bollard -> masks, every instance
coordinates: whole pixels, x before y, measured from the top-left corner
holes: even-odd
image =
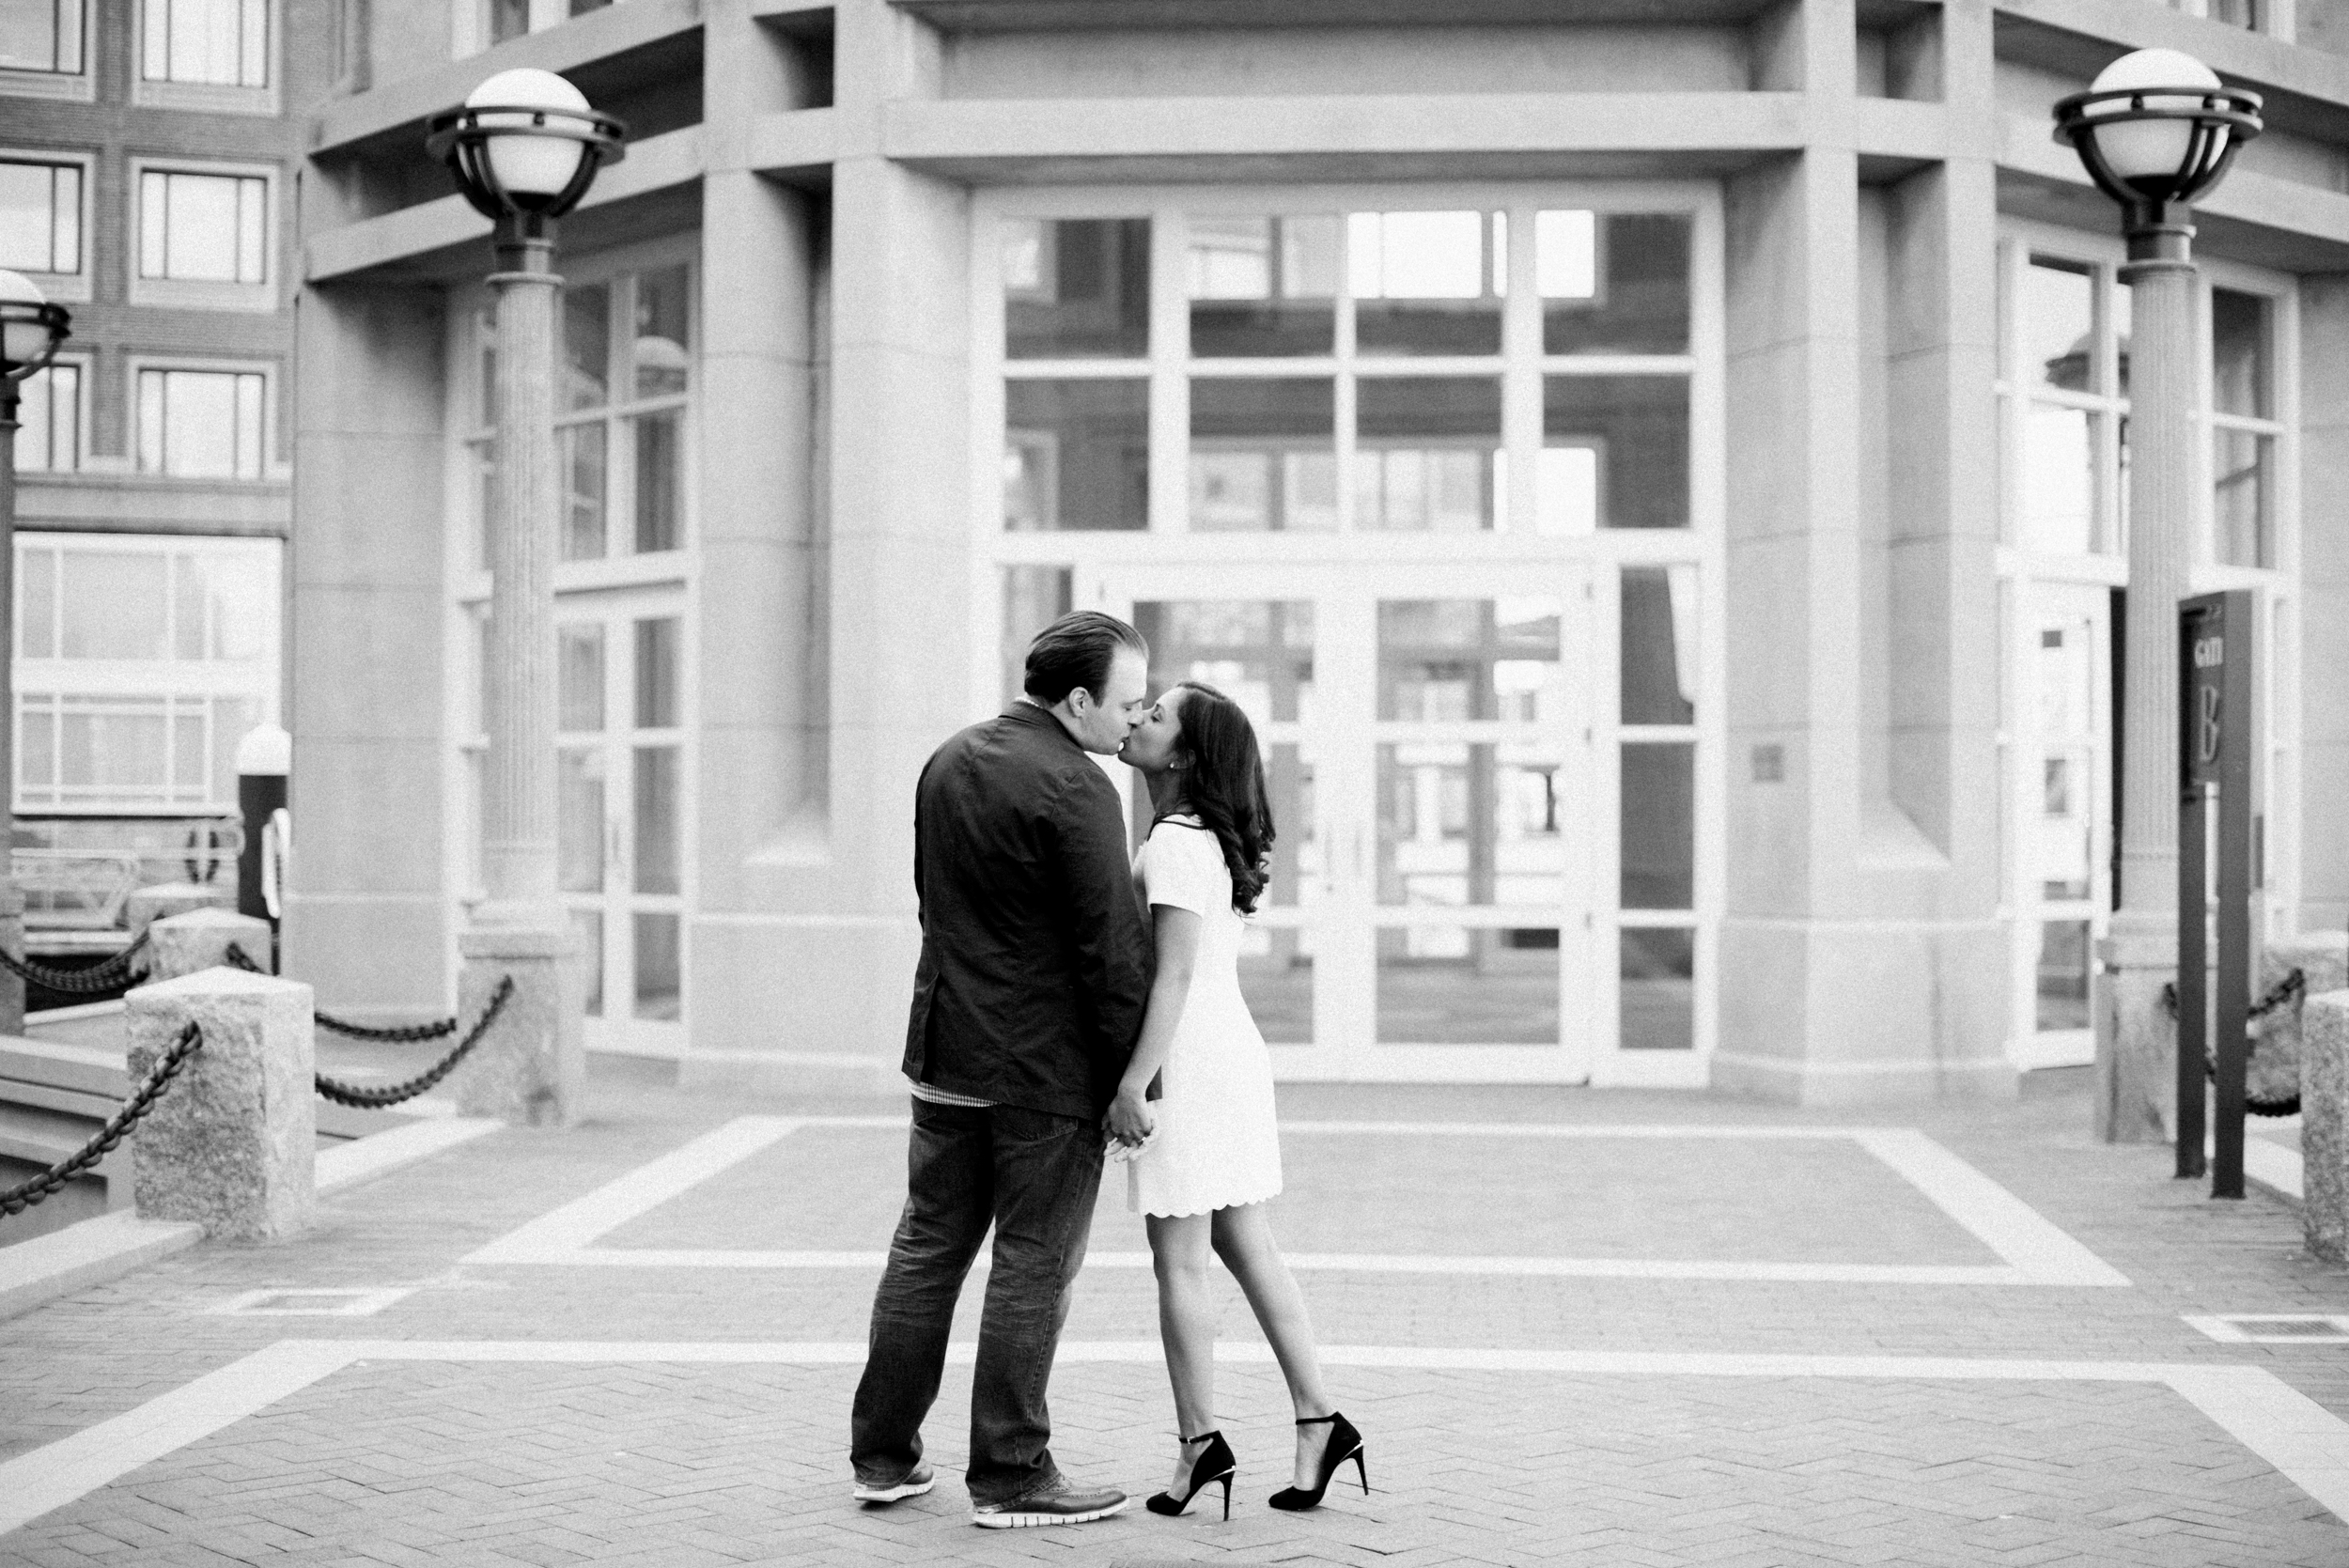
[[[226,908],[233,902],[234,893],[226,888],[190,882],[173,882],[140,888],[130,894],[126,902],[125,918],[131,937],[134,939],[154,921],[210,908]],[[256,954],[257,959],[266,956]]]
[[[481,1015],[501,977],[511,974],[517,988],[474,1050],[451,1076],[448,1088],[464,1115],[496,1117],[511,1125],[569,1126],[580,1117],[584,1078],[583,1030],[583,979],[578,937],[570,930],[526,927],[484,927],[459,933],[461,966],[458,1017],[468,1025]]]
[[[271,956],[269,923],[219,908],[205,908],[159,919],[149,926],[149,974],[158,980],[172,979],[229,964],[227,954],[232,945],[239,947],[255,963],[267,969]]]
[[[2305,1242],[2310,1254],[2335,1265],[2349,1262],[2349,988],[2307,996],[2301,1017],[2303,1219]]]
[[[2309,999],[2349,986],[2349,932],[2319,930],[2268,942],[2263,949],[2254,999],[2264,996],[2297,970],[2305,977],[2300,997],[2254,1024],[2255,1048],[2250,1062],[2248,1090],[2253,1096],[2266,1100],[2283,1099],[2301,1090],[2305,1008]]]
[[[130,1039],[129,1072],[138,1083],[191,1021],[201,1027],[203,1042],[130,1140],[133,1195],[142,1218],[200,1222],[209,1235],[239,1240],[279,1241],[305,1230],[315,1219],[315,1111],[311,989],[307,985],[219,967],[134,988],[125,997]]]

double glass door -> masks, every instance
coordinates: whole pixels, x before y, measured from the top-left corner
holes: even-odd
[[[559,874],[564,902],[585,952],[587,1041],[596,1048],[672,1053],[683,1044],[682,980],[685,739],[683,724],[682,596],[674,591],[566,595],[558,610],[558,789]]]
[[[1130,618],[1151,642],[1153,689],[1201,679],[1234,698],[1252,715],[1262,749],[1277,831],[1271,880],[1243,947],[1241,985],[1283,1077],[1578,1082],[1590,1077],[1594,1031],[1611,1032],[1614,987],[1597,984],[1600,926],[1593,893],[1613,853],[1597,757],[1591,567],[1554,560],[1524,563],[1129,564],[1078,572],[1074,601]],[[1129,770],[1115,767],[1143,829],[1149,808]]]
[[[2015,988],[2024,1014],[2014,1032],[2019,1066],[2082,1065],[2094,1058],[2090,990],[2095,941],[2104,935],[2111,901],[2112,692],[2110,589],[2103,583],[2042,582],[2028,585],[2022,745],[2015,816],[2019,822],[2017,962],[2026,968],[2029,982]]]

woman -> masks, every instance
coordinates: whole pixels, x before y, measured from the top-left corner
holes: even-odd
[[[1137,882],[1154,921],[1157,967],[1142,1034],[1104,1122],[1116,1157],[1129,1158],[1132,1203],[1145,1217],[1159,1290],[1161,1333],[1181,1432],[1172,1487],[1146,1500],[1153,1513],[1179,1515],[1203,1487],[1221,1481],[1226,1519],[1236,1458],[1215,1425],[1213,1381],[1214,1309],[1207,1276],[1211,1250],[1237,1280],[1280,1363],[1298,1417],[1293,1484],[1268,1500],[1289,1512],[1317,1507],[1336,1469],[1351,1458],[1368,1493],[1361,1436],[1329,1401],[1303,1298],[1273,1238],[1264,1205],[1283,1187],[1268,1053],[1239,990],[1237,964],[1244,922],[1264,889],[1273,830],[1253,729],[1239,706],[1210,686],[1189,681],[1165,691],[1119,754],[1145,777],[1156,818],[1137,862]],[[1150,1096],[1162,1072],[1162,1098]]]

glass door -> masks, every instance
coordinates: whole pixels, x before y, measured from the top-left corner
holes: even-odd
[[[1592,695],[1588,567],[1552,560],[1530,563],[1132,564],[1081,573],[1074,598],[1130,617],[1151,642],[1154,688],[1204,679],[1237,700],[1256,723],[1278,831],[1271,883],[1243,949],[1241,985],[1283,1078],[1579,1081],[1588,1077],[1594,970]]]
[[[559,871],[564,902],[585,950],[587,1044],[597,1048],[673,1054],[684,1045],[682,992],[684,742],[681,595],[670,593],[567,596],[558,608],[559,706],[558,709]]]
[[[2030,1067],[2086,1064],[2094,1059],[2089,989],[2095,941],[2104,935],[2110,904],[2110,671],[2109,590],[2105,584],[2038,583],[2028,589],[2026,731],[2015,817],[2019,825],[2017,960],[2028,979],[2017,986],[2019,1064]]]

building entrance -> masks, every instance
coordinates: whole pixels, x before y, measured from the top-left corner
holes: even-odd
[[[1617,567],[1555,555],[1529,560],[1121,564],[1077,571],[1074,600],[1131,618],[1152,643],[1154,685],[1204,679],[1242,704],[1258,727],[1278,831],[1272,881],[1250,934],[1242,984],[1284,1078],[1567,1082],[1648,1078],[1668,1052],[1693,1068],[1693,917],[1667,914],[1674,926],[1642,926],[1643,910],[1692,908],[1693,732],[1621,750],[1619,627],[1595,579]],[[1147,800],[1134,800],[1137,830],[1147,828]]]
[[[675,1055],[685,1043],[681,988],[685,735],[681,714],[683,598],[676,589],[565,596],[558,611],[559,704],[558,707],[559,873],[564,901],[583,944],[586,974],[585,1039],[590,1048]]]

